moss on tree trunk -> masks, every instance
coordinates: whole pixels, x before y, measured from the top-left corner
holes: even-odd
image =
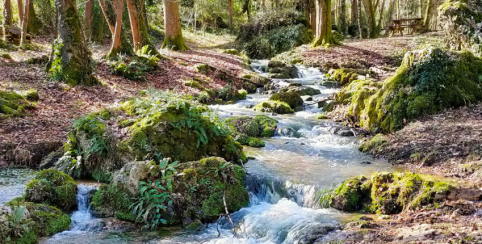
[[[128,9],[130,22],[134,45],[134,50],[137,51],[141,50],[144,46],[148,46],[147,51],[150,55],[155,55],[161,57],[160,53],[156,49],[154,45],[150,42],[148,33],[147,32],[147,23],[145,23],[145,18],[142,16],[145,14],[144,9],[144,0],[126,0]]]
[[[189,47],[185,43],[182,34],[180,18],[179,9],[179,2],[176,0],[164,0],[164,10],[165,8],[164,14],[165,34],[166,36],[162,48],[167,48],[175,50],[189,50]]]
[[[33,2],[34,1],[30,0],[29,3],[28,19],[27,28],[27,32],[34,35],[38,34],[39,30],[39,24],[40,24],[36,16],[36,15]]]
[[[52,47],[52,56],[50,62],[51,63],[49,71],[51,79],[64,81],[70,85],[79,85],[77,84],[92,85],[99,83],[92,74],[92,67],[93,65],[90,51],[85,44],[84,36],[82,32],[82,28],[76,6],[75,0],[56,0],[56,5],[59,16],[59,34]]]
[[[375,16],[375,11],[372,0],[363,0],[363,4],[365,8],[365,11],[367,19],[367,24],[369,31],[369,38],[374,38],[378,37],[378,33],[377,28]]]

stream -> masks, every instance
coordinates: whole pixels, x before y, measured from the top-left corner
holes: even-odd
[[[207,225],[205,229],[196,233],[188,233],[180,229],[165,229],[156,232],[108,231],[104,230],[106,220],[92,217],[87,197],[88,192],[98,186],[87,183],[80,183],[77,198],[79,209],[71,214],[72,222],[70,230],[59,233],[50,238],[42,240],[41,243],[212,243],[220,244],[253,243],[312,243],[329,232],[340,228],[340,222],[350,219],[352,215],[329,209],[321,208],[319,202],[323,191],[350,177],[382,170],[390,170],[389,164],[357,151],[359,140],[356,136],[339,136],[333,130],[341,125],[328,120],[317,120],[316,115],[322,112],[315,102],[327,98],[337,90],[319,85],[325,76],[317,69],[297,65],[299,78],[286,80],[274,79],[275,86],[283,87],[295,82],[320,90],[322,94],[313,96],[313,105],[305,105],[304,110],[290,115],[280,115],[266,114],[279,121],[276,137],[263,140],[267,146],[260,148],[245,147],[244,151],[251,159],[245,166],[248,172],[247,187],[250,194],[250,205],[230,215],[235,223],[236,236],[231,225],[228,221],[221,221],[218,230],[216,223]],[[253,116],[261,113],[253,111],[252,107],[262,101],[269,99],[270,95],[257,93],[248,95],[247,99],[230,105],[213,105],[209,107],[218,113],[220,117],[245,115]],[[4,184],[4,176],[0,173],[0,193],[9,188],[6,197],[0,194],[0,205],[21,194],[28,179],[21,183],[11,180],[12,184]],[[266,75],[263,71],[269,61],[253,61],[252,68],[261,75]]]

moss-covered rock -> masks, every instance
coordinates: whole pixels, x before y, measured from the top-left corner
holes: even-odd
[[[211,70],[210,66],[206,64],[197,64],[194,68],[196,72],[203,74],[207,74],[208,71]]]
[[[475,103],[482,100],[482,60],[467,52],[447,52],[437,48],[431,48],[414,52],[407,53],[402,64],[398,69],[396,74],[384,81],[381,88],[376,91],[367,89],[364,82],[358,82],[354,92],[350,94],[352,105],[350,109],[351,116],[363,127],[373,130],[377,129],[385,132],[389,132],[401,129],[406,122],[416,119],[425,114],[430,114],[445,108],[462,106]],[[337,96],[337,100],[344,101],[348,99],[345,92],[344,96]]]
[[[39,237],[51,236],[53,234],[67,230],[70,226],[71,220],[69,216],[58,209],[54,207],[42,204],[36,204],[29,202],[24,202],[22,198],[18,198],[6,204],[9,206],[2,206],[0,210],[0,237],[3,243],[7,244],[20,243],[25,244],[36,243]]]
[[[211,157],[197,161],[182,163],[176,168],[177,172],[171,179],[172,190],[165,189],[170,195],[171,203],[162,215],[167,220],[166,224],[179,224],[188,219],[210,222],[218,219],[220,214],[225,213],[223,198],[224,197],[229,212],[234,212],[249,204],[249,196],[244,184],[246,174],[243,168],[237,165],[226,162],[223,158]],[[153,171],[150,163],[146,164],[148,168],[142,167],[136,169],[135,164],[144,162],[131,163],[130,168],[123,168],[116,174],[123,174],[127,177],[118,176],[109,186],[102,186],[93,196],[92,205],[95,212],[104,216],[111,216],[130,221],[134,221],[133,209],[128,207],[139,197],[139,187],[133,195],[130,189],[141,181],[148,182],[154,182],[160,179],[161,175]],[[136,220],[143,222],[142,218]]]
[[[258,115],[254,117],[243,116],[227,118],[224,122],[232,132],[235,139],[237,141],[242,145],[246,145],[254,147],[264,147],[264,143],[255,137],[270,137],[274,136],[277,126],[277,121],[265,115]]]
[[[22,116],[25,115],[25,110],[33,107],[24,97],[17,93],[13,91],[8,91],[0,90],[0,120],[3,119],[10,117]]]
[[[273,79],[291,79],[298,78],[298,69],[294,66],[271,67],[270,67],[268,65],[268,69],[267,67],[266,72],[270,72],[268,76]]]
[[[270,98],[270,100],[274,101],[278,101],[287,103],[292,109],[294,109],[303,105],[303,100],[300,95],[296,94],[298,93],[286,92],[280,92],[282,93],[277,93],[272,95]]]
[[[265,101],[260,103],[254,107],[254,110],[260,112],[270,112],[280,114],[287,114],[294,113],[294,111],[288,104],[284,102],[275,101],[269,100],[271,101]]]
[[[359,152],[360,151],[365,153],[370,152],[373,154],[377,154],[375,153],[380,150],[383,145],[387,142],[387,137],[382,134],[377,134],[369,140],[364,142],[359,148]]]
[[[445,41],[449,47],[455,50],[465,49],[474,53],[477,57],[482,58],[482,0],[448,0],[438,8],[438,19],[443,28],[445,36]]]
[[[206,156],[221,156],[227,160],[236,163],[240,163],[244,156],[241,145],[233,139],[229,130],[217,122],[216,118],[204,114],[207,110],[206,108],[169,95],[161,95],[139,99],[134,99],[124,102],[121,107],[90,114],[82,117],[75,121],[69,135],[69,139],[65,146],[66,154],[55,164],[57,168],[77,178],[108,178],[109,172],[113,172],[123,167],[126,163],[138,160],[150,159],[159,154],[165,157],[169,157],[173,160],[183,162],[198,160]],[[124,134],[114,133],[119,128],[123,128]]]
[[[227,49],[222,51],[224,52],[222,53],[229,54],[239,56],[240,54],[238,50],[234,49]]]
[[[310,87],[305,86],[301,86],[301,84],[297,83],[291,83],[290,86],[280,89],[279,93],[294,93],[299,95],[300,96],[312,96],[321,94],[321,91],[317,89]],[[299,84],[299,86],[297,85],[291,85],[294,84]]]
[[[25,200],[29,202],[42,203],[57,207],[64,211],[68,211],[72,209],[76,206],[76,199],[77,185],[70,176],[56,169],[47,169],[37,173],[34,179],[28,183],[25,192]]]
[[[442,179],[437,179],[427,175],[417,174],[409,172],[399,173],[379,172],[373,174],[370,180],[364,176],[354,177],[344,182],[329,195],[327,203],[330,206],[343,211],[353,211],[362,210],[382,214],[396,214],[406,210],[413,210],[421,208],[427,205],[445,200],[455,187],[453,184]]]
[[[356,71],[349,69],[345,69],[341,68],[343,69],[336,69],[333,73],[332,77],[331,78],[338,82],[341,86],[349,85],[351,82],[358,79],[358,75]]]

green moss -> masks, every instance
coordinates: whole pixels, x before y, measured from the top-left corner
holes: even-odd
[[[207,72],[211,69],[209,65],[205,64],[197,64],[194,68],[196,72],[203,74],[207,74]]]
[[[303,105],[303,99],[297,93],[287,92],[285,93],[279,93],[273,94],[270,98],[270,100],[275,101],[285,102],[286,103],[293,109]]]
[[[247,142],[244,143],[239,142],[243,145],[249,144],[249,139],[245,140],[244,138],[249,137],[270,137],[274,136],[277,126],[277,121],[265,115],[256,115],[254,118],[246,116],[233,117],[227,118],[224,122],[232,131],[237,139],[239,133],[245,137],[240,139]]]
[[[92,198],[91,206],[94,211],[101,214],[113,213],[115,217],[124,220],[131,221],[135,220],[132,210],[128,209],[133,202],[133,197],[122,186],[115,186],[111,184],[109,185],[102,185],[95,193]]]
[[[337,94],[337,102],[344,102],[350,99],[351,104],[349,113],[358,121],[360,126],[373,130],[377,129],[385,132],[389,132],[401,129],[407,121],[411,121],[425,114],[431,114],[444,108],[457,107],[475,103],[482,100],[481,85],[479,77],[482,73],[482,61],[471,54],[464,52],[460,53],[448,52],[435,48],[431,48],[413,53],[408,53],[405,57],[403,63],[398,69],[396,74],[384,81],[382,87],[375,92],[368,82],[356,82],[356,86]]]
[[[57,207],[65,211],[71,210],[76,204],[76,199],[77,185],[70,176],[56,169],[48,169],[39,172],[32,181],[27,184],[25,192],[25,197],[26,201],[37,203],[43,203]]]
[[[167,48],[173,50],[183,51],[188,50],[190,49],[184,41],[181,31],[173,38],[170,36],[166,36],[162,45],[162,48]]]
[[[323,113],[319,115],[318,114],[317,119],[324,120],[329,119],[329,116],[325,113]]]
[[[223,51],[223,53],[228,54],[239,56],[240,54],[238,50],[234,49],[227,49]]]
[[[285,102],[273,101],[269,100],[271,101],[266,101],[260,103],[254,107],[254,110],[260,112],[271,112],[279,114],[287,114],[294,113],[293,109],[286,103]]]
[[[58,209],[54,207],[40,204],[25,203],[30,213],[32,213],[32,219],[36,222],[38,234],[40,236],[49,236],[69,229],[71,222],[71,220],[69,216]]]
[[[110,172],[105,172],[99,169],[94,169],[92,176],[96,181],[104,183],[110,183],[112,180],[113,174]]]
[[[248,145],[252,147],[264,147],[265,145],[266,144],[262,141],[256,138],[251,138],[249,141]]]
[[[373,137],[369,140],[365,142],[359,147],[359,151],[363,152],[365,153],[370,152],[374,153],[380,150],[383,145],[387,142],[387,138],[382,134],[377,134],[377,135]]]
[[[444,201],[455,185],[443,179],[436,179],[430,176],[408,172],[400,173],[378,172],[372,175],[370,180],[363,176],[352,178],[344,182],[337,188],[333,192],[328,198],[328,205],[337,209],[347,211],[354,211],[363,209],[366,211],[382,214],[396,214],[403,211],[419,209],[427,205],[437,202]]]
[[[354,71],[349,69],[336,69],[333,74],[332,77],[332,79],[336,80],[342,86],[343,86],[351,84],[351,82],[358,79],[358,75],[357,72]]]
[[[247,96],[248,92],[246,90],[242,89],[241,89],[237,91],[237,95],[236,95],[238,100],[245,100]]]
[[[204,89],[197,81],[193,80],[187,80],[189,81],[185,81],[184,84],[186,86],[199,89],[200,90],[204,90]]]
[[[3,119],[10,117],[19,117],[25,115],[25,110],[33,107],[26,99],[17,93],[16,93],[12,91],[4,91],[0,90],[0,120]]]

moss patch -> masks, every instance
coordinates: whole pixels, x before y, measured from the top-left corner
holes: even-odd
[[[77,185],[70,176],[56,169],[48,169],[39,172],[32,181],[28,182],[25,192],[25,200],[30,202],[39,203],[43,203],[57,207],[65,211],[68,211],[72,209],[76,206],[76,199]]]
[[[0,120],[5,119],[10,117],[14,117],[21,116],[25,115],[25,110],[33,107],[24,97],[17,93],[12,91],[6,91],[0,90]]]
[[[270,98],[270,100],[274,101],[278,101],[287,103],[292,109],[294,109],[303,105],[303,100],[301,97],[301,96],[296,93],[288,92],[284,93],[279,93],[273,94]]]
[[[287,103],[278,101],[270,101],[272,100],[268,101],[262,102],[255,106],[253,110],[260,112],[271,112],[279,114],[287,114],[294,113],[294,110]]]

